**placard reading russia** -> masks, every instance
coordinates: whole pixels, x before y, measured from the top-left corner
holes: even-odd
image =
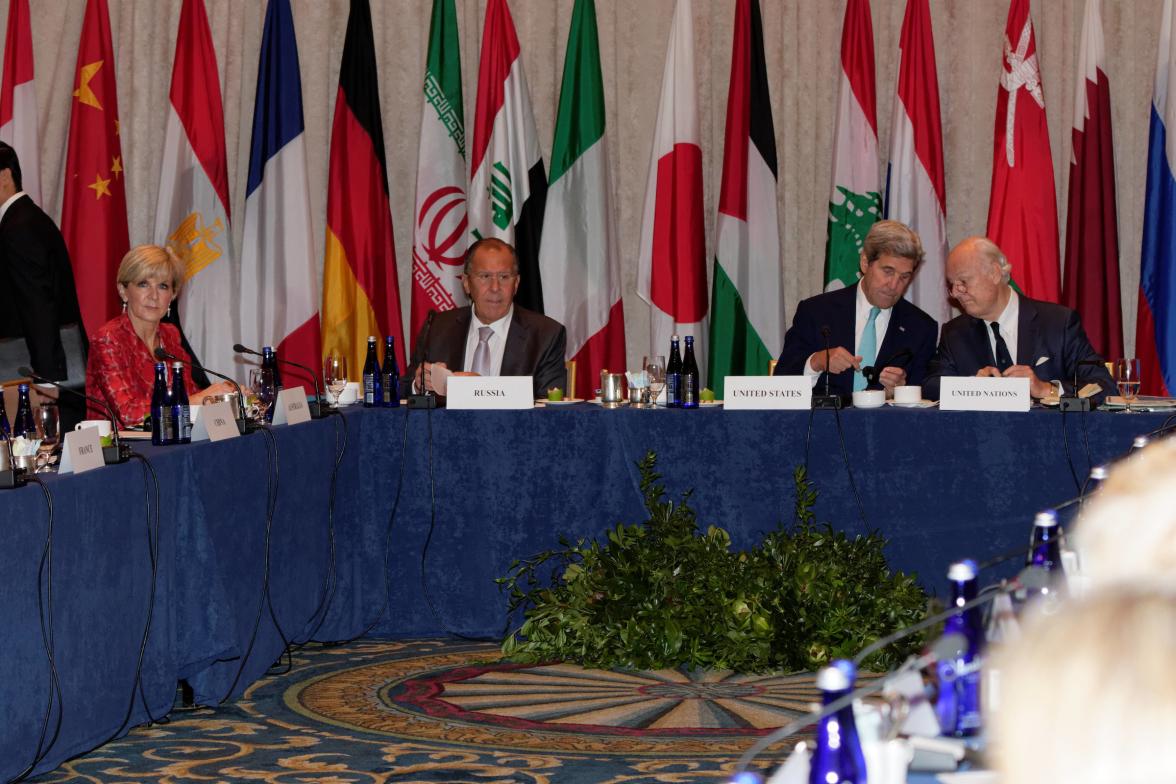
[[[724,381],[724,410],[806,410],[811,407],[812,385],[811,379],[801,376],[727,376]]]
[[[1029,378],[943,377],[941,381],[940,410],[973,411],[1029,411],[1031,404]]]
[[[449,377],[447,384],[447,407],[451,409],[528,409],[534,407],[532,376],[462,376],[454,375]]]

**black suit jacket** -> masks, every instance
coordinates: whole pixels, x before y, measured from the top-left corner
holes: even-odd
[[[820,331],[824,325],[830,328],[829,345],[832,349],[841,346],[856,354],[855,331],[857,284],[849,287],[811,297],[799,303],[775,369],[775,375],[801,375],[811,354],[825,349],[825,340]],[[877,361],[883,364],[905,348],[911,352],[911,358],[900,365],[907,371],[907,384],[922,385],[928,364],[934,352],[938,330],[936,321],[922,310],[902,298],[893,307],[886,333],[877,353]],[[829,388],[831,394],[849,395],[853,388],[853,371],[830,375]],[[826,374],[822,373],[814,390],[823,393]]]
[[[501,376],[533,376],[535,397],[545,397],[548,389],[555,387],[566,389],[566,371],[565,367],[566,333],[565,327],[552,319],[515,304],[502,362]],[[427,362],[444,362],[451,371],[464,370],[466,344],[472,315],[470,306],[437,313],[430,328],[423,356]],[[411,383],[417,367],[412,364],[406,377],[406,383]]]
[[[59,332],[61,326],[80,323],[80,313],[68,251],[58,226],[25,194],[11,204],[0,221],[0,338],[25,337],[32,368],[39,374],[54,380],[63,380],[67,377],[66,359]]]
[[[1071,309],[1058,304],[1040,301],[1019,294],[1017,364],[1026,365],[1043,381],[1061,381],[1067,394],[1073,394],[1073,379],[1077,370],[1079,388],[1090,382],[1098,383],[1104,390],[1100,398],[1115,391],[1115,385],[1101,358],[1091,345],[1077,313]],[[996,366],[988,336],[988,328],[984,321],[964,314],[946,324],[925,385],[925,398],[939,399],[940,379],[945,376],[972,376],[985,366]],[[1092,366],[1080,366],[1083,361],[1097,362]]]

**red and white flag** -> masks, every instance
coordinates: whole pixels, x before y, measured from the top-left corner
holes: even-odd
[[[1059,250],[1055,184],[1041,76],[1028,0],[1011,0],[1006,26],[1001,76],[997,99],[994,142],[994,157],[987,228],[987,236],[1001,248],[1012,266],[1012,277],[1022,292],[1033,298],[1054,302],[1059,300]]]
[[[36,95],[34,81],[34,61],[28,0],[11,0],[9,7],[3,68],[3,80],[0,86],[0,139],[10,144],[16,152],[20,162],[23,183],[21,188],[36,204],[41,205],[39,138]]]
[[[701,366],[708,355],[706,348],[707,289],[703,205],[702,157],[697,112],[691,0],[678,0],[670,30],[644,206],[638,273],[638,293],[650,306],[651,349],[668,355],[671,334],[693,335],[702,378],[707,370]]]

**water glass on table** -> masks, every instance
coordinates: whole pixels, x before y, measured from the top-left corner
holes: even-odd
[[[332,406],[338,409],[340,396],[348,381],[347,357],[337,353],[333,353],[324,359],[324,382],[332,398]]]
[[[58,442],[60,435],[60,416],[57,404],[50,400],[43,400],[39,406],[37,415],[42,437],[42,449],[52,449]]]
[[[263,422],[267,420],[269,411],[276,399],[277,392],[274,380],[274,374],[271,368],[258,367],[250,369],[249,376],[249,387],[257,404],[255,415],[256,421]]]
[[[666,380],[666,374],[665,359],[663,355],[648,355],[643,358],[642,365],[645,371],[648,384],[650,407],[656,408],[657,400],[665,386]]]
[[[1114,377],[1120,393],[1124,400],[1126,413],[1137,413],[1130,407],[1137,396],[1140,385],[1140,360],[1136,358],[1124,358],[1115,360],[1114,369]]]

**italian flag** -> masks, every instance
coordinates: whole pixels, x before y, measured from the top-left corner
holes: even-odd
[[[551,173],[540,256],[544,304],[548,315],[564,324],[567,330],[567,356],[577,362],[575,397],[590,398],[602,368],[617,372],[625,370],[625,343],[619,256],[605,140],[605,109],[594,0],[576,0],[571,22],[552,151]]]
[[[762,24],[758,0],[737,0],[721,189],[716,228],[716,256],[713,273],[710,337],[709,385],[722,399],[724,378],[729,375],[766,375],[769,361],[782,346],[785,326],[777,206],[777,163],[763,43]]]
[[[34,72],[34,61],[28,0],[12,0],[9,5],[3,66],[3,80],[0,86],[0,139],[10,144],[16,152],[21,166],[23,191],[37,204],[41,205],[39,138]]]
[[[875,69],[872,24],[868,0],[848,0],[844,17],[841,50],[842,73],[840,81],[834,145],[832,188],[829,210],[825,270],[826,291],[854,284],[858,280],[859,256],[867,230],[881,217],[882,208],[877,135]]]

